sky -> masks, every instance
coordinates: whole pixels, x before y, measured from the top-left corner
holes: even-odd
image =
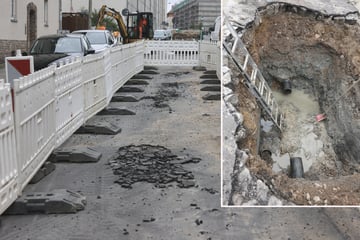
[[[169,12],[171,8],[171,6],[175,4],[176,3],[178,3],[182,1],[180,0],[167,0],[167,4],[168,2],[167,7],[167,12]]]

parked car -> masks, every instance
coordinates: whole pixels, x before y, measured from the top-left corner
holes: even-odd
[[[91,46],[89,41],[84,35],[74,34],[61,34],[57,35],[50,35],[39,37],[33,44],[30,50],[30,54],[34,57],[34,71],[44,68],[52,64],[56,64],[58,65],[60,61],[63,61],[72,56],[84,56],[88,54],[92,54],[96,52]]]
[[[92,47],[95,51],[97,53],[102,51],[115,45],[116,41],[112,34],[107,30],[78,30],[73,32],[73,34],[81,34],[86,35]]]
[[[220,40],[221,28],[221,16],[218,16],[216,19],[213,27],[213,31],[211,31],[210,40],[211,41],[218,41]]]
[[[155,40],[171,40],[172,36],[171,38],[171,30],[155,30],[153,38]]]

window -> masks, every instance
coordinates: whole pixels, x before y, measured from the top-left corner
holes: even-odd
[[[48,26],[48,0],[44,0],[44,26]]]
[[[11,0],[11,21],[13,22],[17,22],[17,0]]]

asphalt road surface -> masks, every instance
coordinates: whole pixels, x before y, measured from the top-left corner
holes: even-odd
[[[62,240],[123,239],[282,239],[359,239],[359,210],[355,208],[340,209],[300,208],[221,208],[220,191],[220,101],[206,101],[201,98],[208,92],[201,91],[204,72],[194,71],[190,68],[161,68],[155,69],[156,74],[140,74],[153,79],[145,79],[148,85],[137,85],[145,92],[123,93],[119,95],[130,94],[141,101],[135,102],[111,102],[112,107],[125,107],[137,115],[96,116],[89,122],[94,123],[109,122],[121,127],[122,132],[111,136],[84,134],[75,134],[63,145],[73,147],[88,146],[104,154],[98,163],[56,163],[56,170],[36,184],[27,186],[25,193],[65,188],[82,193],[87,197],[87,204],[84,210],[74,214],[42,214],[11,216],[1,216],[0,239]],[[180,176],[188,179],[186,187],[171,179],[162,183],[164,168],[158,172],[152,168],[151,173],[155,180],[143,181],[141,176],[133,177],[124,188],[119,182],[119,175],[112,171],[121,164],[141,170],[146,173],[149,169],[145,162],[134,157],[134,164],[128,161],[123,164],[119,148],[127,149],[131,146],[151,146],[166,150],[169,159],[196,159],[185,164],[178,164],[177,171],[191,173]],[[145,152],[152,159],[153,153]],[[173,168],[171,173],[177,175]]]

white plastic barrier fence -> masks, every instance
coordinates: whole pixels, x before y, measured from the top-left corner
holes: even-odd
[[[146,41],[145,43],[144,64],[156,66],[156,65],[167,66],[199,66],[199,43],[196,41]]]
[[[144,53],[144,41],[138,42],[125,45],[120,48],[112,48],[110,56],[112,67],[111,66],[112,86],[112,95],[129,79],[134,75],[142,71],[144,67],[144,61],[143,57]]]
[[[217,42],[203,41],[201,41],[199,45],[200,49],[200,65],[205,67],[208,69],[215,70],[217,69],[218,59],[220,59],[221,56],[218,51],[219,48]]]
[[[76,58],[78,59],[74,59],[72,63],[61,66],[55,69],[54,77],[55,79],[55,86],[56,106],[55,110],[56,128],[56,147],[60,146],[64,141],[68,138],[83,124],[84,120],[84,87],[82,75],[82,63],[80,58]]]
[[[12,103],[10,89],[10,84],[5,84],[4,80],[0,80],[0,214],[17,198],[19,190],[18,182],[17,181],[18,173],[16,151],[15,131],[12,107]]]
[[[106,102],[107,106],[110,102],[113,94],[113,84],[111,68],[112,68],[110,53],[110,49],[107,49],[104,53],[104,65],[105,73],[104,71],[105,77],[106,96]]]
[[[49,156],[54,149],[63,143],[88,119],[103,109],[110,101],[112,94],[134,75],[140,72],[143,68],[143,46],[144,42],[140,42],[117,47],[99,54],[89,55],[85,57],[73,59],[57,66],[53,65],[24,77],[14,80],[13,96],[15,113],[13,113],[10,85],[0,80],[0,214],[2,214],[17,197]]]
[[[54,65],[19,79],[14,79],[15,120],[17,156],[19,172],[19,181],[21,190],[25,187],[53,150],[55,146],[55,86],[54,75],[55,67]]]
[[[94,54],[92,55],[87,55],[83,60],[82,73],[84,81],[85,97],[85,119],[89,119],[96,114],[100,110],[107,106],[105,77],[104,58],[104,54]]]

